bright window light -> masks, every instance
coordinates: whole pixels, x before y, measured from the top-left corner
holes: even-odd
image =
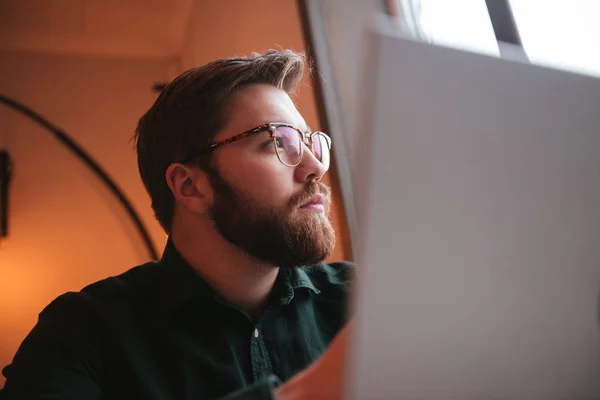
[[[600,1],[596,0],[509,0],[524,48],[531,62],[600,76],[600,25],[598,21],[600,14]]]
[[[422,32],[430,42],[434,43],[497,56],[499,51],[487,8],[485,0],[410,0]]]

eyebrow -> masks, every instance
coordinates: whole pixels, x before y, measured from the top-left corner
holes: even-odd
[[[309,134],[313,132],[309,125],[305,123],[304,128],[302,130],[301,125],[297,125],[286,119],[269,119],[271,120],[266,120],[266,122],[264,123],[277,122],[286,123],[291,125],[295,127],[304,133],[308,133]]]
[[[309,134],[313,132],[309,125],[305,123],[304,128],[303,130],[301,127],[301,125],[297,125],[285,119],[286,120],[274,120],[268,121],[265,123],[274,122],[272,121],[286,123],[291,125],[295,127],[304,133],[309,133]]]

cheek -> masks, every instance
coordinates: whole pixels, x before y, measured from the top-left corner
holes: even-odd
[[[295,193],[294,186],[293,168],[287,167],[278,162],[274,166],[270,163],[253,163],[249,162],[242,166],[240,163],[232,175],[232,183],[238,188],[249,195],[256,201],[262,204],[274,206],[285,206],[291,197]]]

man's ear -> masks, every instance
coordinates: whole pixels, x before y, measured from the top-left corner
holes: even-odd
[[[184,164],[174,163],[167,168],[165,175],[166,181],[174,197],[176,202],[195,214],[205,214],[210,210],[213,204],[213,191],[207,174],[198,167],[193,168]]]

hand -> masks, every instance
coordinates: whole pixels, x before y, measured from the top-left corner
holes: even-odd
[[[299,373],[277,388],[273,392],[275,400],[298,400],[317,399],[340,400],[345,398],[345,394],[347,382],[347,365],[349,345],[353,328],[353,322],[350,322],[347,326],[343,328],[333,340],[328,348],[321,357],[303,371]]]

